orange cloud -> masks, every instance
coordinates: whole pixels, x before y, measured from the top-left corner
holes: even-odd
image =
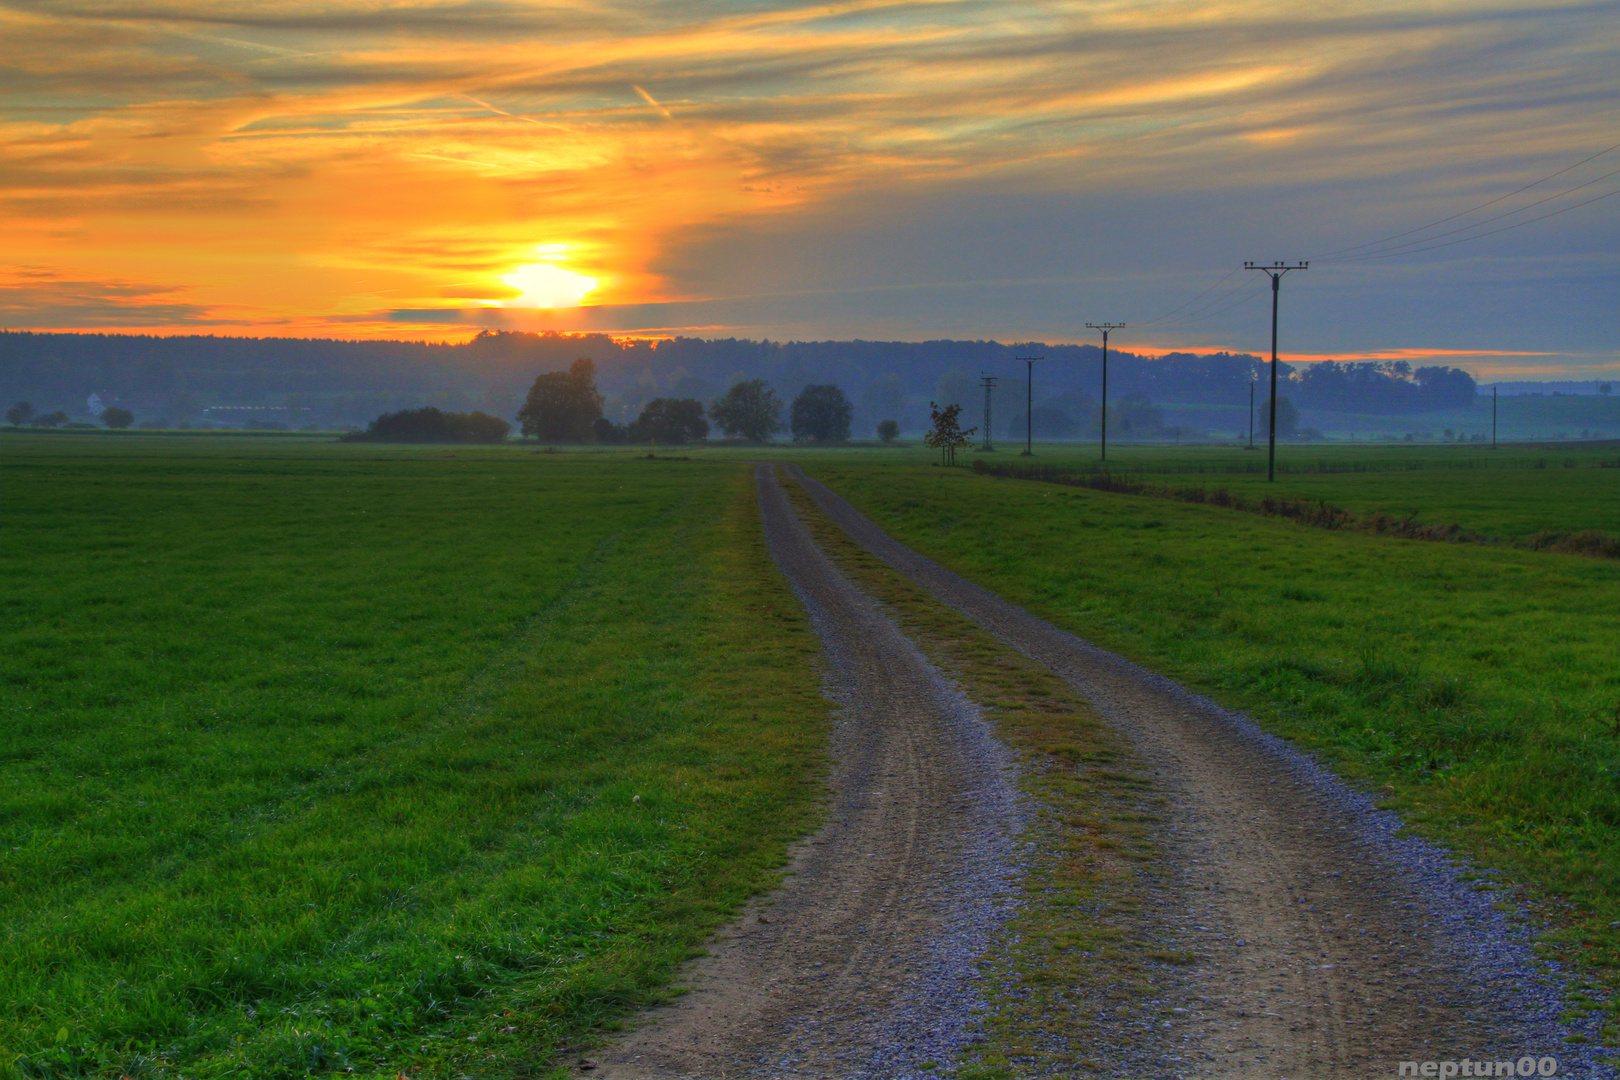
[[[1371,14],[1285,4],[1134,0],[1079,6],[1051,0],[863,0],[776,6],[764,12],[713,15],[698,7],[503,2],[282,0],[240,7],[181,0],[80,0],[0,8],[0,60],[12,104],[0,113],[0,218],[15,262],[51,268],[52,276],[12,292],[11,325],[178,325],[201,318],[248,332],[263,326],[398,333],[397,311],[469,310],[507,302],[537,243],[568,243],[570,272],[595,281],[591,304],[629,306],[704,298],[703,284],[672,272],[676,249],[698,229],[800,212],[861,190],[918,190],[977,179],[1091,197],[1154,185],[1182,189],[1249,181],[1263,155],[1313,148],[1310,173],[1353,180],[1432,162],[1439,100],[1467,101],[1450,116],[1453,164],[1586,145],[1579,96],[1551,95],[1509,132],[1487,106],[1526,97],[1513,74],[1487,79],[1457,58],[1513,40],[1514,24],[1474,4],[1398,0]],[[149,282],[144,299],[97,283]],[[740,251],[734,259],[791,257]]]

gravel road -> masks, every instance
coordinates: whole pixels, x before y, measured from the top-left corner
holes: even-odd
[[[788,467],[819,507],[860,545],[1020,652],[1059,674],[1129,738],[1169,805],[1158,839],[1165,858],[1176,863],[1160,917],[1173,927],[1176,945],[1198,957],[1188,999],[1164,1003],[1166,1018],[1156,1036],[1165,1057],[1150,1075],[1232,1077],[1395,1077],[1401,1061],[1517,1060],[1526,1055],[1557,1057],[1560,1075],[1611,1076],[1588,1047],[1567,1039],[1596,1036],[1594,1020],[1575,1030],[1558,1020],[1562,997],[1559,973],[1535,955],[1526,921],[1502,913],[1502,896],[1459,878],[1462,868],[1437,847],[1400,834],[1400,821],[1286,744],[1211,702],[1045,622],[901,546],[827,487]]]
[[[785,885],[751,907],[687,972],[689,992],[648,1015],[642,1027],[589,1060],[589,1075],[622,1078],[822,1077],[891,1078],[934,1075],[974,1035],[975,961],[1015,903],[1016,839],[1025,821],[1012,758],[975,706],[952,687],[873,601],[853,586],[814,544],[766,465],[755,470],[769,549],[808,611],[825,650],[827,691],[839,707],[832,740],[832,799],[826,826],[796,848]]]

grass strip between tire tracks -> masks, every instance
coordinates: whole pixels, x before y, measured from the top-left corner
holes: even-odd
[[[984,1041],[956,1068],[958,1080],[1002,1080],[1009,1077],[1116,1075],[1082,1051],[1089,1044],[1118,1041],[1121,1029],[1156,1009],[1142,974],[1149,965],[1179,965],[1189,959],[1159,950],[1145,901],[1157,870],[1149,832],[1162,804],[1125,741],[1056,675],[997,641],[864,550],[824,516],[798,484],[786,480],[787,495],[822,550],[865,592],[879,601],[913,641],[978,705],[1022,762],[1022,785],[1038,806],[1035,818],[1021,844],[1025,854],[1021,905],[986,954],[985,987],[989,1002]],[[1099,1012],[1113,1020],[1107,1038],[1096,1038]]]
[[[1604,1045],[1620,1041],[1616,992],[1620,979],[1620,729],[1614,721],[1620,688],[1613,647],[1620,635],[1620,571],[1609,561],[1480,545],[1441,545],[1314,528],[1206,505],[977,476],[967,470],[837,463],[810,470],[902,543],[1049,621],[1249,715],[1323,760],[1341,776],[1375,790],[1414,828],[1488,870],[1505,871],[1550,949],[1573,971],[1571,1012],[1604,1012]]]

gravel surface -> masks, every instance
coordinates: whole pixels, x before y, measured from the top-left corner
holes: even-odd
[[[1463,881],[1464,866],[1435,845],[1400,834],[1401,821],[1294,748],[1244,718],[1035,617],[898,544],[833,492],[788,466],[825,513],[866,549],[1020,652],[1059,674],[1128,737],[1168,804],[1157,839],[1168,865],[1160,883],[1160,921],[1169,946],[1194,954],[1182,1000],[1162,1000],[1162,1020],[1138,1042],[1159,1056],[1149,1065],[1133,1052],[1129,1075],[1176,1077],[1395,1077],[1401,1061],[1517,1060],[1525,1055],[1557,1057],[1560,1075],[1613,1076],[1594,1048],[1569,1038],[1596,1039],[1597,1018],[1561,1023],[1564,980],[1533,948],[1534,920],[1479,881]],[[1086,1047],[1092,1057],[1109,1055],[1108,1047]]]
[[[758,466],[756,476],[769,549],[807,609],[825,650],[828,695],[839,705],[831,746],[834,762],[829,821],[796,849],[785,885],[751,907],[687,972],[688,993],[646,1015],[643,1026],[583,1064],[588,1075],[621,1078],[819,1077],[894,1078],[935,1075],[976,1035],[975,1013],[983,1007],[975,963],[1016,902],[1017,838],[1028,818],[1016,788],[1015,762],[976,707],[954,688],[870,598],[855,588],[816,547],[766,466]]]

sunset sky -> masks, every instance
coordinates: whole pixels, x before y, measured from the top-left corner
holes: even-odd
[[[1132,323],[1113,340],[1126,348],[1264,351],[1269,341],[1269,295],[1242,260],[1313,260],[1283,284],[1283,353],[1296,358],[1444,357],[1487,377],[1595,377],[1620,369],[1620,2],[1499,4],[1467,0],[1236,3],[1147,0],[782,3],[409,3],[318,0],[44,0],[0,3],[0,325],[15,328],[462,340],[484,326],[784,338],[1088,340],[1087,320]]]

